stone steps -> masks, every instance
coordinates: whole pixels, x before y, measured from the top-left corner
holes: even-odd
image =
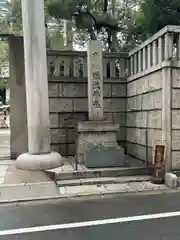
[[[118,184],[122,183],[122,184],[126,183],[135,182],[139,182],[150,181],[151,177],[149,176],[125,176],[121,177],[107,177],[91,178],[85,179],[87,178],[76,179],[66,180],[62,180],[56,181],[56,185],[59,187],[75,186],[90,185],[96,185],[113,184]]]
[[[55,181],[62,180],[82,179],[91,178],[109,177],[113,177],[132,176],[141,176],[148,175],[152,172],[145,167],[119,167],[117,168],[108,168],[88,169],[77,170],[67,171],[62,171],[62,169],[60,168],[58,168],[46,171],[46,172],[51,179]]]

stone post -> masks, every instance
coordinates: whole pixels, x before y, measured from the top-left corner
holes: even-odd
[[[22,14],[23,20],[24,42],[25,64],[25,76],[26,88],[27,110],[28,134],[28,145],[29,153],[25,153],[21,155],[17,158],[16,164],[17,168],[23,169],[34,170],[48,169],[57,167],[62,165],[62,158],[58,153],[54,152],[50,152],[50,134],[49,111],[48,91],[47,70],[46,50],[45,33],[44,1],[45,0],[22,0]]]
[[[10,128],[11,132],[10,141],[10,153],[11,159],[16,159],[21,153],[27,152],[28,148],[28,144],[27,121],[26,98],[25,83],[24,60],[23,38],[11,35],[9,38],[9,44],[10,78],[10,104],[11,108],[10,115]]]
[[[88,61],[88,102],[89,116],[89,120],[103,120],[103,69],[102,45],[101,42],[97,40],[90,40],[88,44],[88,55],[87,53]]]

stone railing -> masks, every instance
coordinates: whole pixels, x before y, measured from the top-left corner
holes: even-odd
[[[51,76],[57,77],[61,76],[68,77],[87,77],[87,54],[86,52],[74,51],[55,51],[49,50],[48,49],[47,54],[48,74]],[[127,71],[128,53],[112,53],[104,52],[103,55],[103,74],[104,78],[124,78],[126,74]]]
[[[173,59],[177,60],[178,62],[180,59],[180,26],[167,26],[161,30],[151,37],[129,53],[130,61],[129,65],[130,67],[129,72],[129,76],[132,77],[138,76],[140,74],[141,76],[141,73],[161,65],[163,61],[167,61]]]

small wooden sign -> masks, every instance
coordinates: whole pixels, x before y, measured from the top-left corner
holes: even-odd
[[[165,145],[155,145],[154,149],[155,148],[154,152],[155,150],[154,157],[154,163],[155,167],[159,167],[164,166],[165,158],[165,147],[166,149]]]
[[[152,178],[152,182],[155,183],[163,183],[164,179],[165,169],[165,160],[166,150],[166,146],[165,142],[161,141],[156,141],[155,145],[154,146],[153,166]]]

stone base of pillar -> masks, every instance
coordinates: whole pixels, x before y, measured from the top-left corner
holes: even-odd
[[[59,153],[55,152],[49,152],[51,153],[43,154],[37,154],[35,155],[27,153],[24,153],[19,156],[16,161],[16,166],[18,169],[27,170],[44,170],[51,169],[62,166],[64,164],[63,159]]]
[[[87,167],[117,167],[124,166],[124,148],[118,146],[116,138],[116,134],[119,127],[117,124],[113,124],[107,121],[87,121],[83,122],[79,122],[77,128],[78,133],[77,146],[77,153],[76,157],[78,162],[85,165]]]

